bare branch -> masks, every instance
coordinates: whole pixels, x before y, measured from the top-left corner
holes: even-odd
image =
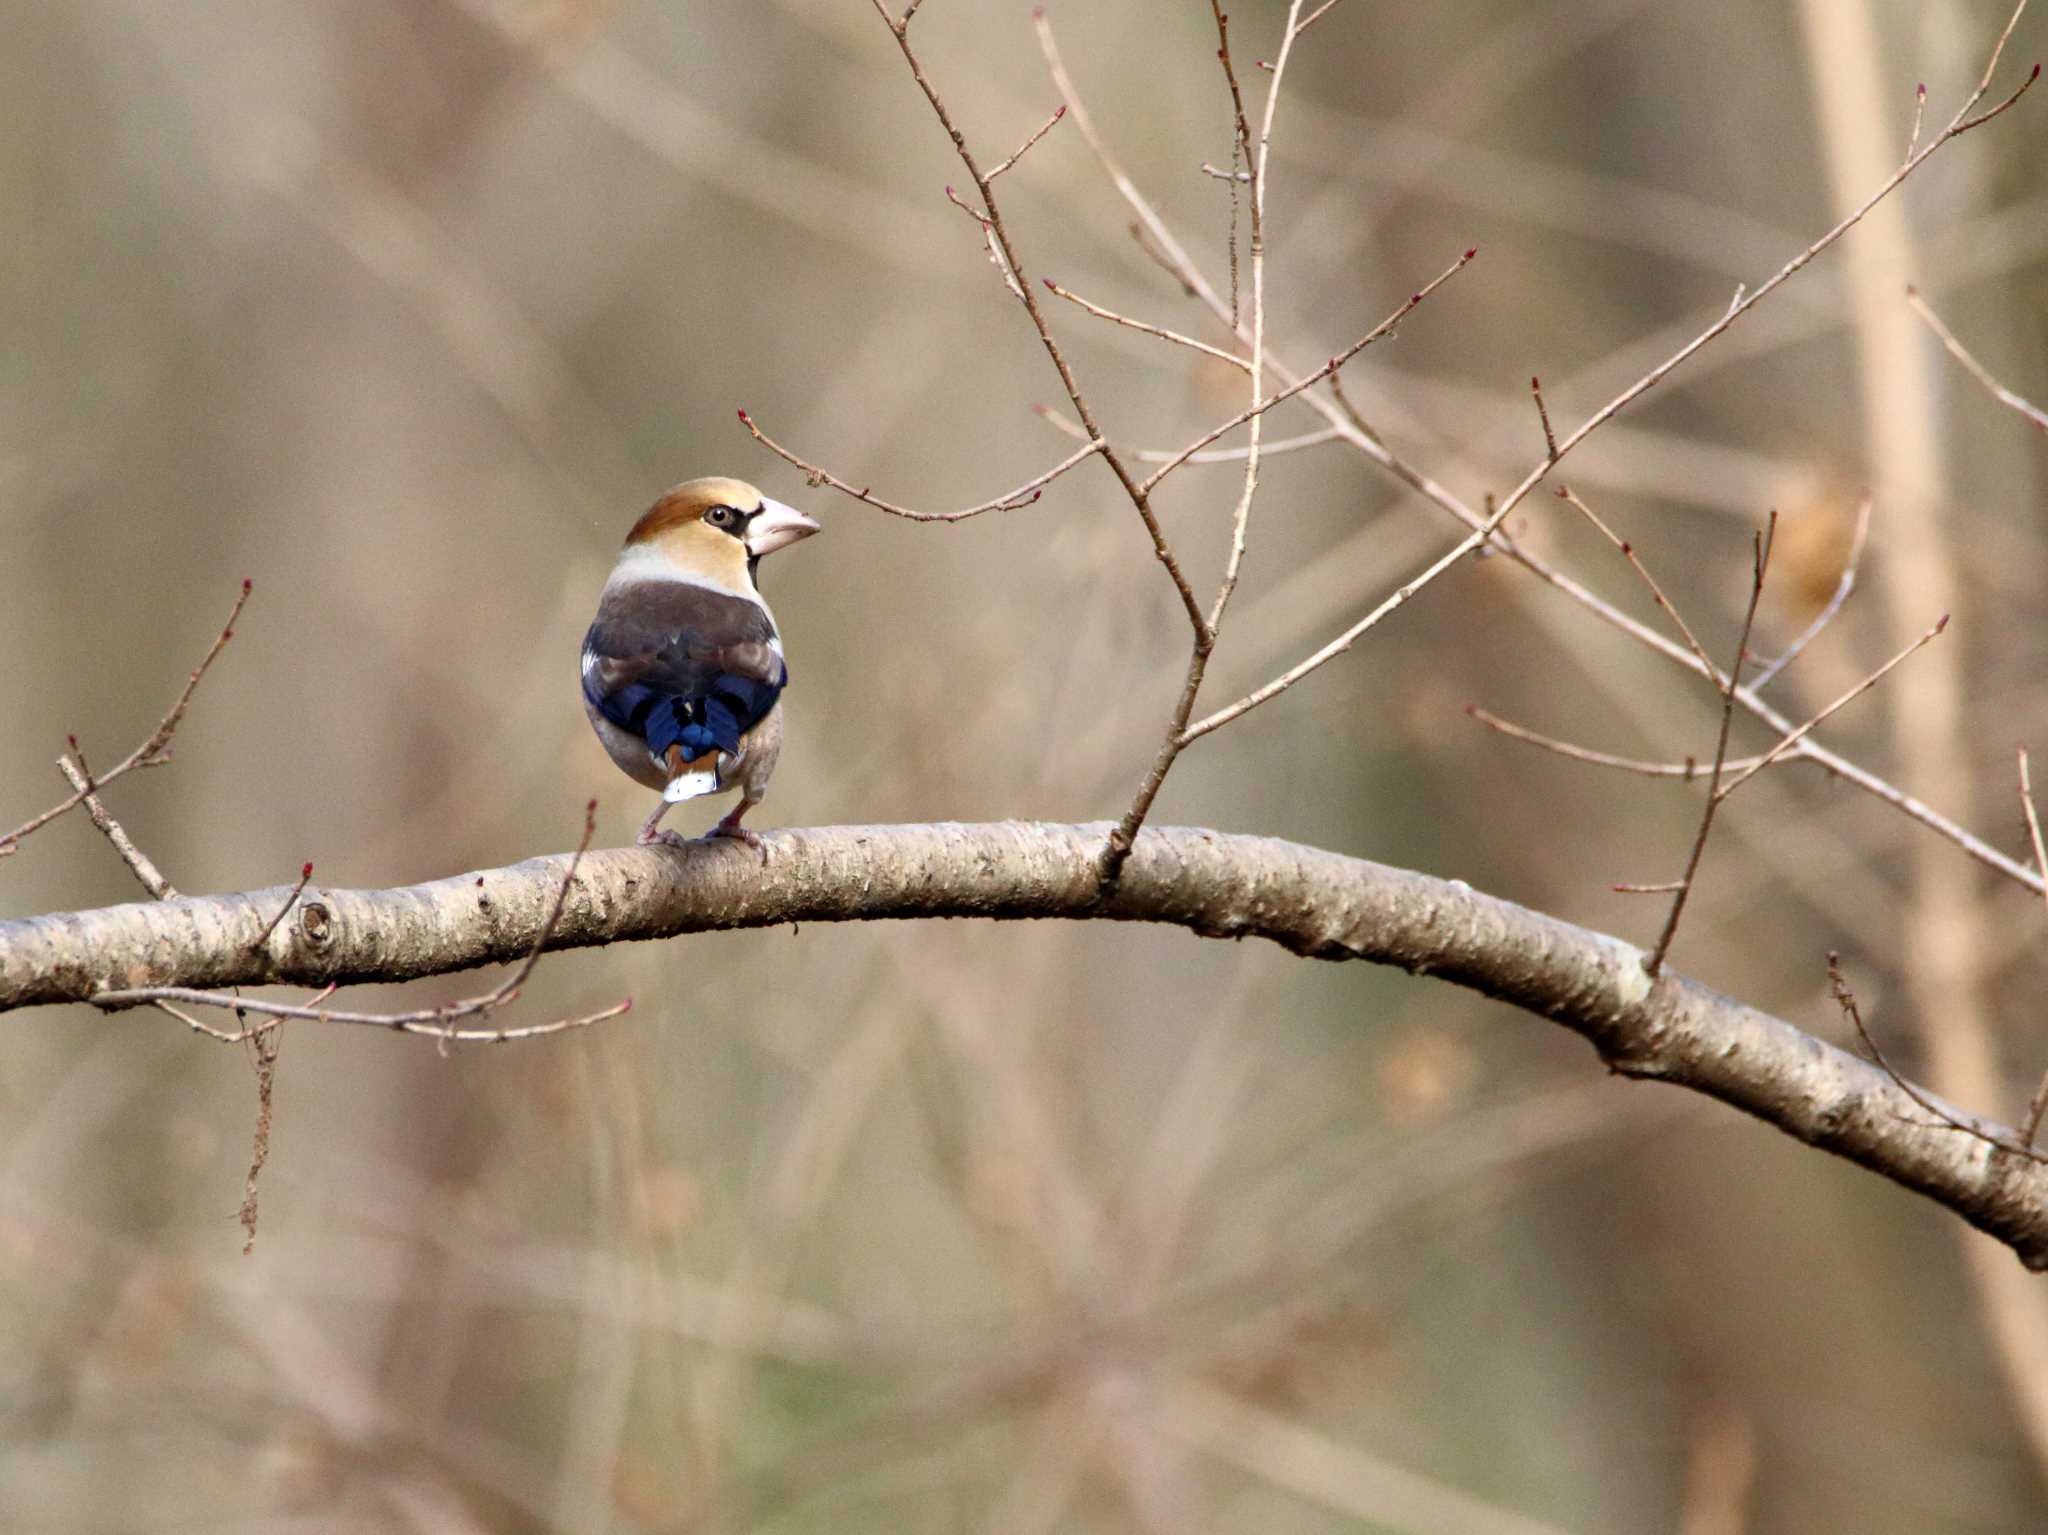
[[[486,1014],[515,1001],[556,932],[579,867],[594,836],[597,800],[587,803],[583,835],[576,850],[568,858],[546,918],[520,964],[503,982],[486,993],[441,1006],[396,1013],[365,1013],[327,1008],[323,999],[336,988],[332,983],[313,1003],[285,1004],[243,997],[238,994],[176,985],[108,988],[84,999],[108,1010],[146,1004],[158,1006],[200,1032],[225,1041],[243,1041],[273,1025],[227,1033],[207,1027],[169,1005],[176,1003],[232,1009],[239,1017],[250,1012],[277,1020],[296,1018],[326,1023],[371,1026],[431,1037],[441,1042],[511,1042],[581,1028],[629,1012],[631,999],[585,1017],[511,1029],[458,1029],[453,1024],[462,1019]],[[251,954],[263,954],[268,940],[310,878],[313,866],[308,862],[283,908],[246,947]],[[267,1111],[259,1117],[259,1142],[267,1122]],[[267,1110],[267,1089],[261,1099]]]
[[[2038,1165],[2048,1165],[2048,1153],[2041,1152],[2027,1142],[1975,1118],[1961,1115],[1907,1080],[1891,1064],[1866,1027],[1855,998],[1841,970],[1839,954],[1831,951],[1826,958],[1831,992],[1867,1052],[1881,1070],[1911,1101],[1933,1117],[1941,1127],[1952,1129]]]
[[[148,739],[105,774],[89,781],[89,787],[76,790],[70,798],[0,837],[0,857],[16,852],[20,840],[84,802],[88,794],[102,789],[138,767],[153,766],[168,760],[168,747],[199,684],[233,634],[234,625],[251,594],[252,582],[244,580],[227,620],[174,703]]]
[[[1620,756],[1583,747],[1539,733],[1495,715],[1475,704],[1467,704],[1465,710],[1469,717],[1503,735],[1573,760],[1654,778],[1675,778],[1690,782],[1705,775],[1706,769],[1693,757],[1680,762],[1658,762]],[[1732,771],[1761,761],[1760,757],[1732,760],[1723,765],[1725,770]]]
[[[991,182],[1011,168],[1055,126],[1065,117],[1068,107],[1063,103],[1057,107],[1040,127],[1030,134],[1013,154],[989,170],[986,175],[986,180]]]
[[[1755,774],[1801,744],[1812,730],[1854,699],[1872,687],[1892,670],[1945,631],[1949,615],[1943,615],[1934,625],[1906,647],[1807,721],[1794,728],[1752,765],[1743,770],[1717,791],[1717,796],[1724,798]]]
[[[1650,592],[1657,606],[1664,611],[1678,629],[1709,679],[1720,685],[1720,673],[1689,627],[1636,554],[1631,543],[1620,538],[1568,486],[1558,486],[1555,495],[1579,511],[1628,561]]]
[[[1707,794],[1695,840],[1659,940],[1646,961],[1647,974],[1657,977],[1675,936],[1707,843],[1716,811],[1723,796],[1720,791],[1740,676],[1765,581],[1777,523],[1776,511],[1771,512],[1764,532],[1755,538],[1753,557],[1753,575],[1750,595],[1735,652],[1723,689],[1722,716]]]
[[[2029,754],[2023,746],[2017,749],[2019,791],[2036,869],[2048,870],[2048,845],[2044,845],[2043,831],[2031,785]],[[2044,1074],[2029,1103],[2027,1114],[2022,1127],[2022,1138],[2030,1147],[2036,1143],[2044,1115],[2048,1115],[2048,1074]]]
[[[261,949],[268,941],[270,936],[296,905],[310,880],[315,866],[310,860],[303,864],[301,875],[280,907],[277,913],[252,942],[251,949]]]
[[[1201,449],[1240,426],[1256,422],[1275,406],[1300,394],[1333,375],[1368,346],[1392,333],[1403,319],[1472,261],[1478,253],[1476,247],[1465,250],[1460,257],[1411,296],[1383,321],[1312,372],[1293,381],[1198,437],[1147,477],[1140,488],[1147,493]]]
[[[1539,376],[1531,376],[1531,390],[1538,413],[1550,462],[1554,463],[1559,456],[1558,445],[1543,396]]]
[[[74,736],[69,741],[77,762],[68,757],[59,757],[57,765],[79,794],[93,824],[106,837],[146,890],[156,899],[174,899],[179,894],[161,874],[150,859],[135,845],[123,827],[108,812],[96,791],[97,787],[83,765],[83,755]]]
[[[875,10],[893,36],[909,70],[985,203],[986,233],[992,254],[1004,271],[1091,442],[1131,500],[1152,543],[1154,552],[1180,599],[1198,644],[1212,643],[1203,610],[1154,511],[1147,494],[1108,443],[1077,378],[1049,326],[1011,238],[989,176],[984,173],[936,87],[928,77],[908,35],[909,13],[900,20],[891,16],[882,0],[871,0]]]
[[[1106,443],[1095,439],[1045,472],[1002,496],[956,511],[933,512],[916,510],[883,500],[864,487],[856,487],[828,471],[799,457],[763,432],[744,407],[737,412],[739,420],[756,441],[805,474],[810,485],[826,485],[872,507],[898,517],[917,522],[956,522],[987,513],[1020,509],[1036,502],[1049,484],[1086,459],[1106,449]]]
[[[1342,439],[1344,435],[1339,429],[1327,427],[1292,437],[1268,440],[1262,444],[1261,452],[1267,458],[1318,446]],[[1187,457],[1186,462],[1192,464],[1210,464],[1243,461],[1249,454],[1248,446],[1199,451]],[[1058,430],[1070,436],[1085,439],[1084,429],[1054,408],[1034,403],[1033,411]],[[1120,452],[1135,462],[1164,463],[1179,456],[1174,450],[1138,449],[1118,444]]]
[[[2004,385],[1972,354],[1968,351],[1921,297],[1916,287],[1907,287],[1907,302],[1917,315],[1939,339],[1946,350],[1997,400],[2025,417],[2038,429],[2048,430],[2048,413]]]
[[[1421,496],[1484,537],[1483,541],[1609,625],[1669,660],[1705,676],[1697,657],[1499,531],[1504,517],[1540,478],[1543,466],[1505,500],[1476,511],[1446,486],[1406,461],[1336,403],[1312,391],[1299,397],[1355,448]],[[1741,287],[1719,320],[1642,377],[1559,445],[1561,455],[1670,373],[1844,235],[1967,123],[2024,8],[2024,0],[2013,12],[1987,66],[1985,80],[1952,121],[1949,130],[1916,152],[1856,209],[1754,291]],[[1133,211],[1141,244],[1186,291],[1243,339],[1244,330],[1173,232],[1112,156],[1087,116],[1042,12],[1038,16],[1039,41],[1056,86],[1073,109],[1077,125],[1109,180]],[[1798,749],[1802,758],[1816,762],[1948,841],[1979,862],[2036,893],[2048,891],[2048,881],[1940,811],[1834,751],[1808,739]],[[1789,731],[1793,724],[1749,685],[1737,691],[1738,705],[1771,728]],[[1291,672],[1257,693],[1189,728],[1191,734],[1213,728],[1279,690]],[[1339,653],[1384,614],[1377,609],[1311,659],[1316,666]],[[1298,378],[1280,359],[1268,360],[1276,379]],[[1405,600],[1398,591],[1383,607],[1388,612]]]
[[[1854,590],[1870,524],[1873,498],[1867,491],[1860,503],[1851,543],[1838,584],[1829,600],[1811,622],[1777,659],[1760,669],[1749,685],[1750,692],[1760,692],[1800,655],[1841,610]]]
[[[764,868],[748,849],[719,845],[592,852],[568,881],[564,856],[390,891],[321,890],[260,954],[247,947],[285,894],[279,889],[0,922],[0,1010],[64,1001],[109,1000],[108,986],[188,987],[206,993],[236,984],[393,982],[523,958],[534,951],[783,923],[953,916],[1165,922],[1217,937],[1265,937],[1301,955],[1386,963],[1459,984],[1560,1022],[1590,1040],[1614,1070],[1704,1092],[1932,1197],[2007,1243],[2032,1267],[2048,1267],[2048,1175],[2029,1158],[1986,1158],[1946,1127],[1933,1127],[1889,1075],[1782,1022],[1668,971],[1652,984],[1638,948],[1446,881],[1281,841],[1195,828],[1142,831],[1115,887],[1099,889],[1099,851],[1110,827],[1007,824],[793,829],[767,834],[775,854]]]
[[[1093,315],[1213,357],[1243,371],[1249,371],[1250,362],[1236,354],[1162,327],[1155,326],[1094,304],[1062,286],[1049,276],[1041,280],[1049,291]]]

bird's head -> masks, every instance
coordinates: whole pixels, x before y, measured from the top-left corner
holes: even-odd
[[[752,485],[730,478],[710,477],[688,480],[665,493],[636,523],[627,536],[622,561],[640,549],[656,555],[698,578],[741,592],[751,587],[753,565],[767,554],[819,531],[820,523],[796,510],[766,497]]]

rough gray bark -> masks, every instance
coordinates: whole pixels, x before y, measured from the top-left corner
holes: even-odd
[[[1112,895],[1098,900],[1096,865],[1109,826],[996,823],[817,828],[770,833],[768,864],[740,843],[602,851],[585,856],[548,947],[578,947],[780,923],[945,917],[1086,919],[1170,923],[1210,937],[1263,937],[1310,958],[1366,960],[1448,980],[1553,1020],[1586,1037],[1613,1071],[1699,1090],[1934,1199],[2010,1246],[2031,1269],[2048,1269],[2048,1167],[1937,1122],[1886,1072],[1774,1018],[1669,972],[1652,983],[1638,948],[1443,880],[1274,839],[1183,828],[1150,828],[1141,835]],[[0,922],[0,1010],[91,999],[102,990],[139,987],[392,982],[523,958],[541,932],[568,860],[560,855],[405,888],[363,891],[313,889],[259,949],[251,946],[288,897],[289,887]],[[1954,1110],[1957,1119],[2013,1143],[2011,1129]]]

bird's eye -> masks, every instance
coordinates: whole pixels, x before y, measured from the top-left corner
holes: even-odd
[[[725,505],[714,505],[704,514],[705,520],[713,526],[723,529],[733,526],[737,514],[734,509]]]

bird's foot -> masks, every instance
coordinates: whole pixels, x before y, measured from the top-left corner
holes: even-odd
[[[744,803],[711,828],[705,835],[705,842],[728,838],[740,841],[758,852],[764,867],[769,859],[769,848],[760,834],[740,824],[741,817],[750,806]]]
[[[636,838],[636,846],[662,846],[680,848],[688,845],[689,839],[674,830],[658,830],[650,827],[643,829]]]

